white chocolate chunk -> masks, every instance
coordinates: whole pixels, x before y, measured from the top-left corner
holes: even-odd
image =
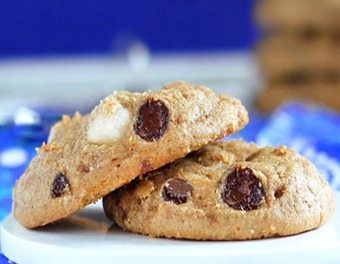
[[[109,98],[103,101],[91,114],[93,117],[90,122],[87,133],[87,137],[89,142],[100,144],[106,143],[110,144],[118,140],[123,136],[130,121],[131,117],[130,112],[116,101],[111,100],[114,98]]]

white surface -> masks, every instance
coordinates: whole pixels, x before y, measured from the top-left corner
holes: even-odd
[[[226,242],[207,242],[149,238],[144,236],[131,234],[120,230],[116,227],[112,227],[110,223],[103,214],[100,202],[83,210],[59,223],[35,230],[28,230],[20,226],[10,215],[3,223],[1,229],[1,244],[3,253],[12,260],[18,263],[50,264],[57,263],[131,263],[135,264],[142,263],[187,263],[253,263],[340,263],[340,212],[338,208],[334,217],[324,226],[319,229],[298,235],[283,238],[267,239],[252,241]],[[340,201],[340,194],[337,194],[337,205]]]
[[[86,110],[91,106],[97,104],[99,100],[109,94],[114,90],[142,90],[156,88],[167,82],[179,79],[183,79],[188,81],[207,85],[219,92],[226,92],[241,99],[248,106],[257,85],[254,81],[256,74],[255,64],[253,58],[249,52],[216,52],[212,53],[151,54],[147,62],[141,67],[135,67],[131,59],[121,56],[105,56],[57,58],[39,58],[4,60],[0,61],[0,113],[12,112],[20,105],[31,107],[36,106],[41,107],[45,106],[62,107],[70,111],[79,110]]]

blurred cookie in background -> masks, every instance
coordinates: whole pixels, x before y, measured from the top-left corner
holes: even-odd
[[[331,107],[336,110],[340,110],[340,6],[340,2],[335,0],[289,0],[285,1],[273,0],[261,0],[256,3],[255,18],[260,30],[261,38],[256,47],[256,56],[264,84],[264,88],[258,93],[255,103],[259,110],[268,113],[272,112],[285,101],[294,100],[315,103]]]
[[[317,104],[330,107],[337,111],[340,111],[340,82],[336,83],[331,83],[317,82],[319,83],[294,84],[268,85],[263,88],[258,95],[255,102],[256,107],[261,111],[265,113],[270,113],[274,111],[277,107],[284,103],[288,101],[301,101],[307,103]]]
[[[256,51],[256,57],[265,81],[271,83],[282,83],[293,84],[312,80],[339,81],[340,73],[340,43],[335,42],[328,36],[317,36],[307,39],[297,34],[283,34],[281,35],[270,36],[263,39],[258,43]]]

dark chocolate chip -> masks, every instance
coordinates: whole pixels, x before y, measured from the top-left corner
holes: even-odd
[[[51,194],[52,198],[56,198],[61,196],[66,190],[69,184],[68,180],[64,174],[60,173],[55,177],[55,178],[52,184],[51,190]]]
[[[159,139],[163,135],[166,130],[168,126],[169,120],[169,113],[168,109],[164,103],[160,100],[149,99],[138,109],[137,117],[134,126],[135,133],[143,139],[147,141],[155,141]]]
[[[169,201],[178,204],[186,203],[190,192],[193,191],[193,187],[189,183],[184,180],[180,179],[169,179],[165,184],[163,189],[162,196],[165,201]]]
[[[224,202],[234,209],[239,210],[243,210],[247,211],[257,209],[262,200],[264,196],[264,190],[261,181],[254,175],[252,170],[249,168],[241,169],[243,168],[236,168],[229,174],[223,187],[222,193],[221,195]]]
[[[275,191],[274,195],[276,199],[277,199],[281,198],[284,194],[286,190],[286,188],[283,184],[283,186],[281,186]]]

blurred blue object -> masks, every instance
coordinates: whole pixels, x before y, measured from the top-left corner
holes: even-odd
[[[26,118],[18,118],[18,115],[14,115],[12,120],[0,125],[0,194],[0,221],[10,212],[12,203],[11,196],[12,188],[17,180],[24,171],[30,161],[35,155],[35,148],[39,147],[43,141],[47,140],[48,133],[51,126],[60,116],[47,115],[42,117],[37,113],[27,108],[25,115],[20,114]],[[32,117],[36,117],[38,114],[39,118],[29,118]]]
[[[255,1],[251,0],[236,1],[232,0],[216,0],[212,1],[200,0],[191,1],[169,0],[159,0],[139,1],[131,0],[119,1],[95,0],[97,1],[81,0],[72,1],[36,0],[26,1],[13,0],[9,1],[0,1],[0,56],[56,54],[111,53],[125,39],[137,39],[143,42],[153,51],[182,51],[205,50],[246,49],[251,47],[255,34],[252,19],[252,8]]]
[[[293,103],[286,104],[273,114],[268,124],[262,131],[258,138],[258,140],[266,142],[266,140],[270,140],[272,144],[277,144],[281,142],[286,144],[290,143],[292,139],[301,138],[305,141],[307,141],[311,144],[316,146],[318,150],[327,152],[340,159],[340,134],[336,132],[340,130],[340,115],[327,109],[319,107],[303,105],[303,104],[292,102]]]
[[[252,142],[256,142],[257,141],[258,133],[261,131],[268,121],[268,117],[265,116],[258,113],[252,112],[254,113],[249,113],[249,123],[241,130],[238,133],[225,137],[224,140],[239,139],[241,139]]]
[[[4,255],[0,254],[0,264],[15,264],[15,263],[7,259]]]
[[[256,142],[262,145],[272,145],[276,146],[282,144],[294,149],[311,160],[331,184],[333,188],[340,190],[340,133],[340,115],[325,108],[310,106],[292,102],[283,106],[274,113],[266,125],[259,131]]]

